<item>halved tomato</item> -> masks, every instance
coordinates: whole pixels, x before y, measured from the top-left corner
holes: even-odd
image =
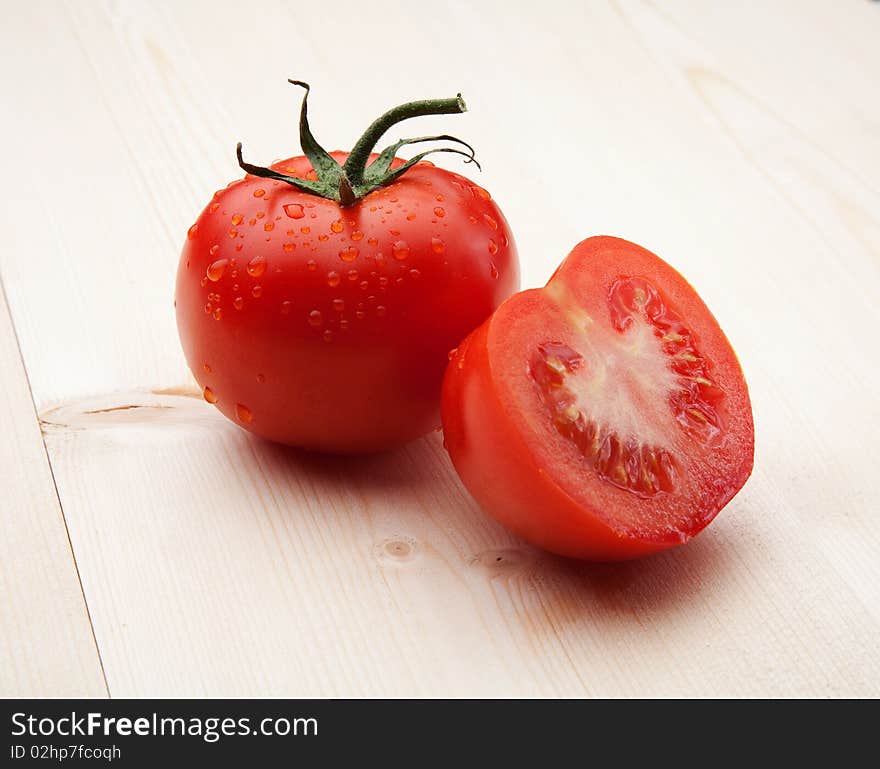
[[[690,285],[676,271],[651,252],[624,240],[604,236],[587,239],[575,247],[544,288],[515,294],[463,342],[452,357],[444,381],[442,411],[446,447],[463,482],[484,509],[526,540],[562,555],[598,560],[629,559],[681,544],[702,530],[746,482],[753,466],[754,430],[748,391],[736,355],[712,314]]]

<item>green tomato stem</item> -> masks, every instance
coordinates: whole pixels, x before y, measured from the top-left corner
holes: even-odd
[[[299,129],[301,147],[317,175],[317,180],[311,181],[282,174],[272,169],[247,163],[243,160],[240,142],[236,152],[239,166],[251,175],[283,181],[303,192],[336,201],[342,207],[352,206],[371,191],[394,182],[410,168],[430,153],[443,152],[459,154],[477,165],[472,146],[451,135],[440,135],[401,140],[383,150],[377,159],[368,165],[369,158],[380,138],[393,126],[402,121],[413,117],[441,114],[458,114],[466,111],[466,105],[460,94],[453,98],[424,100],[405,103],[387,111],[370,125],[356,143],[342,167],[315,139],[309,127],[307,104],[310,88],[307,83],[290,79],[290,83],[305,89],[300,112]],[[397,150],[404,145],[446,140],[464,146],[468,150],[446,147],[436,147],[420,153],[397,168],[390,168]]]

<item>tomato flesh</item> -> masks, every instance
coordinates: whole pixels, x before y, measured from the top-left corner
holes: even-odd
[[[661,259],[637,246],[614,237],[589,238],[574,249],[544,289],[522,292],[507,301],[460,346],[445,376],[443,399],[443,419],[448,451],[465,485],[489,513],[533,543],[565,555],[602,560],[637,557],[685,542],[705,527],[746,481],[752,467],[754,435],[748,392],[736,356],[710,312],[687,282]]]

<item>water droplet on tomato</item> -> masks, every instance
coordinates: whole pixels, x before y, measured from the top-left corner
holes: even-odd
[[[214,202],[209,206],[208,211],[211,214],[215,213],[218,209],[219,209],[220,205],[218,202]]]
[[[405,241],[399,240],[394,243],[392,247],[393,258],[399,261],[403,261],[407,259],[409,255],[409,246]]]
[[[495,262],[490,260],[490,274],[493,279],[497,279],[499,276],[499,272]]]
[[[316,271],[317,269],[317,263],[313,260],[308,260],[306,264],[308,270],[312,272]]]
[[[493,255],[497,254],[498,250],[497,243],[493,239],[489,239],[487,246],[489,253]]]
[[[333,341],[334,335],[332,330],[328,329],[323,332],[322,337],[325,342],[329,343]]]
[[[234,239],[238,237],[239,232],[235,229],[231,229],[228,234],[229,239]]]
[[[236,310],[241,310],[243,306],[243,298],[240,296],[236,296],[233,301],[233,305]]]
[[[329,236],[326,234],[322,234],[318,236],[318,240],[321,242],[325,242],[329,240]]]
[[[251,289],[251,293],[254,298],[261,298],[263,290],[260,285],[256,285]]]
[[[443,241],[438,237],[432,237],[431,242],[431,247],[433,252],[437,254],[442,254],[445,250],[445,245]]]
[[[352,232],[351,237],[352,241],[359,241],[364,238],[364,233],[360,231],[356,231]]]
[[[296,248],[296,244],[291,242],[283,243],[283,250],[288,253],[294,252]]]
[[[281,313],[285,315],[289,314],[291,312],[293,304],[290,300],[286,300],[281,303]]]
[[[218,244],[213,244],[209,250],[209,254],[212,256],[216,254],[219,251],[220,247]]]
[[[341,277],[338,272],[334,271],[330,271],[327,275],[327,282],[330,287],[335,287],[339,285],[341,281]]]
[[[345,304],[344,299],[338,298],[332,301],[333,309],[337,312],[343,312],[345,308]]]
[[[187,239],[194,239],[198,231],[198,223],[194,223],[189,229],[187,233]]]
[[[310,232],[310,228],[309,226],[305,226],[300,228],[300,232],[304,234],[309,234]]]
[[[203,370],[208,374],[212,373],[212,368],[207,362],[203,364]]]
[[[247,424],[251,422],[253,418],[251,410],[243,404],[239,403],[236,406],[236,414],[239,420],[243,423]]]
[[[259,373],[256,376],[256,381],[260,384],[264,384],[266,380],[265,374]]]
[[[217,402],[217,397],[213,390],[210,387],[206,386],[203,391],[203,396],[205,400],[209,403],[213,404]]]
[[[211,302],[207,302],[204,307],[204,311],[206,314],[210,314],[213,310],[213,306]]]
[[[229,263],[229,259],[223,258],[211,263],[207,268],[206,275],[211,282],[218,282],[223,276]]]
[[[220,320],[222,317],[222,308],[218,307],[214,309],[213,313],[212,313],[215,320]]]
[[[378,305],[376,308],[376,316],[379,317],[383,317],[386,315],[387,311],[386,307],[382,305]]]
[[[265,190],[261,188],[259,188],[254,190],[253,195],[256,198],[262,198],[265,194]]]
[[[243,221],[244,217],[241,214],[237,213],[232,216],[231,221],[233,225],[238,226]]]
[[[370,237],[367,241],[368,245],[376,247],[375,246],[379,244],[378,243],[378,239],[374,237]]]
[[[483,188],[476,185],[472,187],[473,192],[479,197],[485,200],[491,200],[491,196],[489,192]]]
[[[275,225],[273,221],[269,221],[265,223],[264,224],[264,231],[269,232],[273,231],[275,227]]]
[[[246,268],[248,273],[251,277],[259,277],[264,274],[267,264],[265,257],[261,256],[256,256],[249,261]]]
[[[299,219],[304,218],[304,210],[302,205],[297,203],[291,203],[283,206],[286,215],[293,219]]]
[[[414,221],[416,218],[416,214],[412,213],[411,213],[407,215],[406,218],[409,221]]]
[[[483,221],[490,227],[494,230],[497,230],[498,226],[498,223],[496,219],[487,213],[484,213],[482,216]]]
[[[353,246],[349,246],[344,248],[339,251],[339,257],[345,262],[350,262],[354,261],[357,257],[359,253],[358,249]]]
[[[420,271],[417,269],[411,269],[409,272],[410,277],[414,279],[418,279],[422,276],[421,275]]]
[[[438,206],[433,209],[434,214],[439,218],[443,218],[445,216],[445,212],[444,208]]]
[[[359,274],[357,270],[349,270],[347,274],[348,281],[354,282],[358,280]]]
[[[318,310],[315,309],[310,312],[307,317],[309,325],[316,328],[321,326],[323,324],[323,320],[322,313]]]
[[[344,228],[344,222],[340,219],[335,221],[331,223],[330,228],[332,232],[337,233],[341,233]]]

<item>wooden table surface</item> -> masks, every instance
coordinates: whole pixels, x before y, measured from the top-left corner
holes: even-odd
[[[880,4],[861,0],[783,0],[767,4],[688,1],[343,3],[115,2],[8,2],[0,35],[5,188],[0,216],[0,695],[179,696],[511,695],[516,696],[880,696],[880,534],[877,494],[880,400],[877,330],[880,264]],[[173,283],[183,235],[214,190],[239,177],[233,146],[242,139],[255,160],[295,154],[299,94],[284,82],[293,76],[312,81],[312,127],[327,146],[345,148],[378,111],[405,100],[463,92],[472,111],[460,118],[422,118],[416,131],[454,131],[476,145],[484,170],[478,182],[492,191],[517,235],[525,286],[541,285],[575,242],[593,233],[615,234],[649,246],[686,275],[711,307],[737,350],[750,386],[758,434],[752,480],[706,532],[686,547],[636,563],[589,566],[550,556],[524,545],[482,514],[458,481],[436,433],[391,454],[356,460],[315,457],[250,438],[201,399],[179,348],[172,305]]]

